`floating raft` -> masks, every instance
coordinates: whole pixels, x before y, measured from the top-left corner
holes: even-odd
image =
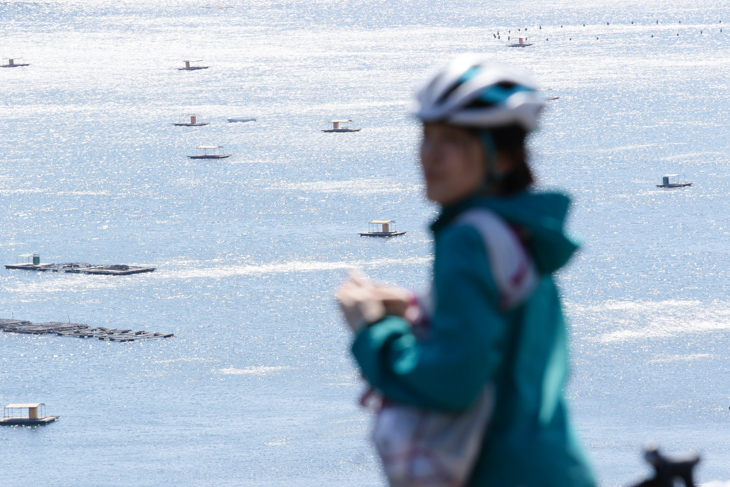
[[[124,342],[130,342],[142,340],[173,337],[175,334],[168,334],[140,331],[133,331],[129,329],[122,330],[118,329],[101,327],[92,328],[87,325],[81,324],[57,322],[50,322],[35,324],[24,320],[4,319],[0,319],[0,330],[5,332],[37,335],[44,334],[54,334],[60,336],[72,336],[82,338],[95,338],[102,340]]]
[[[157,268],[151,267],[142,267],[123,265],[95,265],[84,263],[63,263],[59,264],[45,263],[34,264],[30,263],[24,263],[20,264],[11,264],[5,265],[5,269],[24,270],[28,270],[44,272],[48,271],[55,272],[75,273],[99,275],[114,275],[121,276],[148,272],[152,272]]]
[[[45,403],[31,403],[29,404],[8,404],[4,409],[3,417],[0,421],[0,425],[5,425],[14,426],[21,425],[32,426],[45,425],[59,419],[59,416],[45,416]],[[18,410],[27,410],[27,416],[23,416],[18,413]]]

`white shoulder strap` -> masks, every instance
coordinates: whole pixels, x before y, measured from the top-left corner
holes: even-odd
[[[538,274],[531,258],[515,233],[502,219],[493,212],[482,208],[478,208],[467,211],[458,218],[455,223],[469,225],[475,228],[483,239],[492,273],[500,294],[500,305],[505,309],[510,309],[525,303],[537,285],[538,279]]]

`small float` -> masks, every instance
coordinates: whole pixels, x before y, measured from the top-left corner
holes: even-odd
[[[371,237],[387,237],[400,236],[406,234],[406,231],[397,231],[395,228],[395,221],[391,220],[375,220],[369,222],[369,232],[359,233],[360,236]]]
[[[47,424],[59,419],[60,416],[47,416],[45,412],[45,403],[30,403],[28,404],[8,404],[4,409],[3,417],[0,421],[0,425],[19,425],[34,426]]]
[[[256,118],[250,117],[230,117],[232,118],[227,118],[228,123],[239,123],[256,121]]]
[[[359,132],[362,128],[349,128],[347,125],[341,126],[341,124],[346,124],[352,122],[352,120],[333,120],[329,122],[332,124],[332,128],[328,129],[323,129],[322,132],[330,133],[355,132]]]
[[[526,42],[526,38],[520,37],[519,37],[517,43],[508,44],[508,47],[526,47],[534,45],[532,43],[528,43]]]
[[[196,114],[182,114],[177,123],[173,123],[174,126],[184,126],[193,127],[209,125],[209,122],[199,122]]]
[[[29,63],[16,63],[15,61],[23,58],[3,58],[8,60],[7,64],[0,65],[0,67],[5,68],[11,68],[29,66]]]
[[[220,150],[223,146],[202,145],[197,147],[198,151],[197,155],[188,156],[188,158],[193,159],[222,159],[230,157],[231,154],[221,154]]]
[[[671,178],[676,178],[680,176],[679,174],[668,174],[663,176],[662,180],[662,184],[658,184],[655,186],[662,188],[678,188],[691,186],[693,184],[690,182],[677,182],[679,181],[671,182]]]
[[[202,62],[201,58],[197,60],[184,60],[185,66],[181,68],[178,68],[178,70],[186,70],[191,71],[198,70],[207,69],[210,67],[208,66],[203,66],[193,65],[192,63]]]

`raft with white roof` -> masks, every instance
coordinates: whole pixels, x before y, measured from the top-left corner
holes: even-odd
[[[59,419],[60,416],[50,416],[45,414],[45,403],[21,403],[17,404],[9,404],[5,406],[3,416],[0,420],[0,425],[17,425],[34,426],[47,424]]]
[[[395,228],[395,221],[391,220],[374,220],[369,222],[370,227],[370,231],[361,233],[359,233],[360,236],[373,237],[387,237],[400,236],[406,234],[406,231],[397,231]]]
[[[348,119],[349,120],[331,120],[332,128],[328,129],[323,129],[322,132],[332,133],[334,132],[338,133],[347,132],[359,132],[362,128],[350,128],[346,126],[340,126],[340,124],[347,124],[353,121]]]
[[[208,66],[200,66],[194,65],[191,63],[201,62],[202,60],[203,59],[199,59],[195,60],[184,60],[185,66],[181,68],[178,68],[178,70],[186,70],[191,71],[198,70],[207,69],[210,67]]]
[[[690,182],[671,182],[671,178],[676,178],[680,176],[679,174],[668,174],[663,176],[662,180],[662,184],[658,184],[655,186],[662,188],[674,188],[687,187],[693,184]]]
[[[189,155],[188,158],[193,159],[222,159],[227,158],[231,156],[231,154],[221,154],[220,149],[224,146],[210,145],[202,145],[197,147],[199,153],[196,155]],[[199,152],[202,151],[202,154]]]

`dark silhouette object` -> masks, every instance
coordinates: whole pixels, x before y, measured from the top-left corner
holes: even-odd
[[[692,454],[681,457],[670,458],[661,454],[656,446],[649,446],[645,448],[644,457],[648,463],[652,465],[655,471],[653,477],[635,485],[632,487],[673,487],[678,484],[674,482],[681,479],[685,487],[695,487],[693,476],[693,469],[700,462],[700,458],[697,454]]]

